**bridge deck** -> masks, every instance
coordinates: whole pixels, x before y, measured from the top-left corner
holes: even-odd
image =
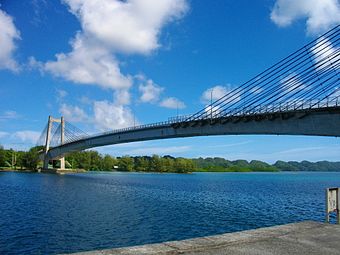
[[[313,222],[303,222],[299,223],[285,225],[246,231],[186,240],[139,246],[86,252],[75,254],[82,255],[93,255],[97,254],[106,255],[119,255],[123,254],[132,255],[157,254],[197,254],[201,255],[218,254],[248,254],[252,255],[259,254],[275,255],[288,254],[297,254],[301,255],[306,254],[310,255],[329,254],[340,254],[340,225],[335,225]]]

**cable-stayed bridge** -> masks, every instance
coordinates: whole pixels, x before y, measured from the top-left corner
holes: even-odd
[[[340,27],[339,25],[288,56],[240,86],[232,89],[219,99],[195,113],[191,115],[170,118],[166,121],[114,130],[94,135],[88,135],[62,118],[57,120],[49,116],[49,121],[40,138],[37,145],[45,145],[44,160],[44,166],[47,167],[50,159],[61,159],[61,167],[64,167],[63,158],[67,153],[101,146],[139,141],[185,137],[217,135],[254,134],[330,136],[340,137],[340,48],[339,44],[340,34]]]

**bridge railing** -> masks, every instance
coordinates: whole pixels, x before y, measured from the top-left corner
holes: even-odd
[[[306,110],[322,108],[329,107],[333,107],[340,106],[340,95],[335,97],[330,97],[319,99],[297,100],[288,101],[283,103],[282,102],[275,104],[265,105],[251,106],[240,108],[235,108],[227,112],[215,110],[213,113],[208,110],[199,118],[193,119],[197,121],[208,119],[213,119],[226,117],[241,116],[248,116],[258,114],[266,114],[287,112],[291,111]],[[183,122],[192,121],[190,117]]]
[[[280,103],[268,105],[249,106],[245,108],[235,108],[227,113],[215,111],[212,115],[208,109],[205,114],[199,119],[196,121],[202,120],[223,118],[230,117],[250,116],[252,115],[261,114],[282,113],[301,110],[306,110],[322,108],[329,107],[333,107],[340,106],[340,95],[335,97],[329,98],[305,100],[293,101],[289,101],[284,103]],[[96,136],[107,135],[119,133],[144,129],[148,128],[164,126],[168,126],[172,124],[178,124],[187,122],[191,115],[181,115],[179,116],[171,117],[166,121],[159,122],[134,126],[108,131],[101,133],[93,135],[84,135],[78,137],[77,141],[85,139]]]

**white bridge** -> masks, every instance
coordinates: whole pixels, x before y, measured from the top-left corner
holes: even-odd
[[[61,169],[65,167],[64,156],[68,153],[108,145],[150,140],[200,136],[221,135],[246,135],[250,134],[330,136],[340,137],[340,48],[339,44],[340,34],[340,27],[337,26],[247,82],[229,92],[221,98],[192,115],[172,118],[167,121],[115,130],[91,136],[87,135],[63,119],[57,119],[50,117],[47,125],[41,136],[41,146],[44,142],[45,148],[43,155],[45,169],[50,160],[61,160]]]

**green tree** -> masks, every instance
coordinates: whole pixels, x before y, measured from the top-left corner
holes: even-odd
[[[1,146],[0,147],[0,167],[4,167],[5,166],[6,158],[6,153],[5,149]]]
[[[138,171],[148,171],[150,167],[150,162],[148,161],[151,161],[146,158],[148,157],[136,157],[134,161],[135,163],[135,170]]]
[[[33,147],[27,152],[23,155],[22,162],[24,167],[29,169],[36,170],[39,162],[40,161],[39,156],[40,151],[40,147]]]
[[[102,163],[101,170],[111,171],[115,168],[114,167],[117,163],[116,159],[112,157],[109,155],[105,155],[103,159],[102,158]]]
[[[132,158],[128,156],[124,156],[118,159],[118,166],[120,170],[125,171],[133,171],[134,167],[134,162],[133,158]]]
[[[164,172],[165,170],[163,163],[162,158],[161,158],[157,155],[153,155],[150,160],[150,170],[148,171],[157,172]]]

